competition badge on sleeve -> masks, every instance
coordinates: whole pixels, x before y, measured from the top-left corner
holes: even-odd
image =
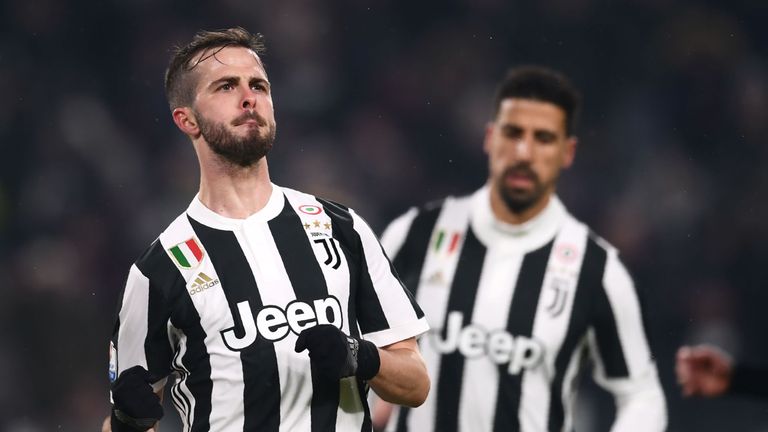
[[[316,238],[318,237],[327,238],[332,236],[332,224],[330,218],[325,214],[323,214],[323,210],[320,205],[306,204],[298,207],[298,214],[302,222],[302,224],[307,231],[310,238]]]
[[[109,378],[110,382],[114,382],[117,377],[117,352],[115,348],[114,343],[110,340],[109,349]]]
[[[168,249],[176,264],[183,269],[191,269],[197,267],[204,257],[204,253],[197,240],[193,237]]]

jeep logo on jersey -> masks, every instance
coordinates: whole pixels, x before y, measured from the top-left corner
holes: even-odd
[[[462,328],[464,316],[461,312],[454,311],[449,313],[447,323],[446,336],[443,340],[438,331],[429,333],[430,340],[435,349],[442,354],[449,354],[457,351],[467,358],[475,358],[485,355],[496,364],[508,364],[507,373],[517,375],[525,368],[530,368],[536,366],[542,361],[544,350],[542,345],[539,341],[523,336],[514,336],[503,330],[488,331],[476,325],[469,325]]]
[[[343,322],[341,304],[337,298],[330,296],[324,299],[315,300],[311,304],[299,301],[294,301],[288,304],[284,310],[276,306],[267,306],[258,311],[255,320],[249,301],[244,301],[237,303],[237,312],[240,317],[244,331],[241,337],[236,336],[235,326],[224,330],[221,334],[225,344],[230,350],[239,351],[253,344],[259,335],[263,338],[272,342],[278,341],[286,337],[289,331],[297,334],[306,329],[321,324],[332,324],[341,330]]]

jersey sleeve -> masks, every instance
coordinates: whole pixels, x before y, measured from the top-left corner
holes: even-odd
[[[603,286],[597,293],[594,303],[594,316],[588,336],[590,352],[595,363],[594,378],[599,385],[612,393],[616,401],[617,413],[612,432],[645,432],[664,431],[667,423],[666,404],[643,323],[641,303],[631,277],[619,259],[615,250],[609,250],[602,282]]]
[[[409,211],[403,214],[391,222],[384,231],[381,237],[381,244],[389,258],[394,261],[404,244],[414,220],[418,214],[418,210],[412,207]]]
[[[364,337],[379,346],[384,346],[413,337],[417,337],[427,331],[429,327],[422,311],[408,290],[404,287],[383,248],[366,222],[352,210],[353,227],[360,239],[361,247],[362,282],[357,301],[358,309],[358,319]]]
[[[110,380],[114,381],[122,372],[138,364],[148,370],[156,389],[162,386],[170,373],[173,351],[169,336],[169,329],[171,310],[158,281],[151,280],[135,263],[130,269],[117,314],[110,344],[110,361],[109,370]]]

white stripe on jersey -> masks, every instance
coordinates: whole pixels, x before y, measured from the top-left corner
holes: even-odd
[[[576,288],[582,265],[588,234],[586,226],[573,220],[566,220],[556,237],[552,247],[536,312],[532,334],[533,339],[549,341],[543,363],[537,369],[523,375],[521,391],[522,395],[520,402],[520,425],[523,432],[546,430],[548,422],[550,398],[557,395],[550,395],[550,389],[555,373],[555,362],[568,330]],[[572,255],[568,255],[565,251],[571,251]]]
[[[395,256],[402,246],[412,223],[419,211],[415,208],[411,208],[404,214],[399,217],[389,225],[380,238],[380,242],[389,257]]]
[[[294,402],[290,404],[280,404],[280,430],[302,429],[309,427],[309,417],[294,408],[303,405],[308,411],[311,406],[311,375],[307,366],[308,358],[297,356],[293,349],[298,335],[289,331],[282,340],[273,342],[277,360],[276,364],[281,377],[291,376],[292,380],[280,379],[281,397]],[[270,231],[264,224],[252,225],[244,224],[243,232],[235,231],[235,236],[242,249],[259,287],[282,286],[290,286],[290,281]],[[297,299],[294,290],[260,289],[259,293],[264,307],[269,306],[283,306]]]
[[[212,332],[207,329],[230,328],[236,326],[230,310],[228,301],[220,285],[195,295],[189,296],[200,318],[200,326],[206,330],[205,346],[210,357],[212,389],[211,400],[217,402],[211,406],[210,429],[224,432],[242,430],[244,382],[241,359],[231,355],[219,332]],[[185,214],[160,235],[160,241],[166,251],[180,242],[193,236],[195,232]],[[218,274],[207,254],[197,268],[188,270],[180,269],[189,290],[197,275],[203,273],[213,280],[218,280]],[[192,403],[192,411],[190,415],[193,420],[195,400],[191,391],[186,386],[177,387]],[[186,352],[186,334],[179,341]],[[179,363],[183,363],[182,357],[179,357]]]
[[[125,289],[119,315],[120,322],[133,322],[137,324],[129,328],[120,327],[118,335],[117,366],[117,376],[125,370],[137,365],[147,368],[147,359],[145,354],[144,345],[148,323],[148,311],[146,306],[149,300],[149,282],[146,276],[142,274],[136,265],[132,265],[130,269],[127,283]]]
[[[631,378],[647,370],[647,359],[651,357],[650,350],[641,326],[633,326],[625,325],[629,322],[638,322],[642,320],[639,300],[632,280],[624,266],[620,262],[616,250],[612,248],[608,250],[607,262],[603,281],[608,299],[614,312],[620,311],[625,320],[617,320],[616,324],[621,343],[626,355],[625,359]]]
[[[498,249],[487,250],[480,278],[472,318],[472,324],[480,326],[487,331],[502,330],[506,329],[511,304],[524,255],[519,254],[511,255],[506,251]],[[460,430],[492,430],[498,395],[499,369],[484,355],[476,358],[466,358],[464,364],[463,381],[459,409],[459,418]],[[476,386],[477,382],[491,383],[491,386]]]
[[[457,267],[460,254],[460,249],[450,255],[428,253],[423,266],[416,298],[429,322],[439,326],[444,322],[451,285]],[[469,212],[469,198],[458,199],[448,198],[444,204],[445,210],[440,213],[435,227],[447,227],[451,230],[465,233],[467,228]],[[409,428],[413,430],[420,430],[419,425],[428,424],[435,413],[435,406],[436,398],[429,397],[418,410],[411,410],[408,419]],[[439,376],[441,355],[437,349],[422,349],[422,355],[432,382],[431,394],[436,394],[440,391],[436,377]],[[434,334],[430,333],[423,338],[422,344],[430,344],[435,343]],[[431,248],[435,238],[434,228],[427,247]]]
[[[587,337],[585,337],[577,346],[574,350],[570,359],[564,375],[564,380],[560,397],[565,411],[565,417],[562,431],[572,431],[574,421],[573,416],[576,403],[576,393],[574,387],[577,376],[580,369]],[[552,395],[552,397],[557,397],[557,395]]]
[[[194,419],[195,399],[191,397],[191,391],[187,386],[186,379],[189,375],[189,369],[180,361],[187,352],[186,336],[180,331],[174,328],[170,328],[170,333],[175,334],[179,341],[179,346],[173,361],[173,368],[179,371],[177,374],[185,374],[171,387],[171,394],[179,413],[182,423],[182,430],[187,431],[192,426]]]
[[[353,226],[360,238],[364,253],[364,256],[368,257],[367,270],[372,281],[383,312],[389,323],[390,328],[386,334],[379,332],[362,335],[368,340],[380,347],[405,339],[402,335],[403,328],[401,323],[408,323],[409,333],[413,322],[418,317],[406,296],[387,296],[386,292],[398,291],[403,289],[400,282],[391,271],[390,263],[376,237],[363,219],[350,209],[353,220]],[[419,335],[427,331],[429,327],[425,318],[417,320],[417,331]]]
[[[328,290],[328,294],[337,298],[340,303],[343,316],[349,317],[349,267],[338,241],[332,238],[333,231],[331,227],[327,231],[328,237],[313,238],[308,228],[307,234],[310,239],[314,253],[320,263],[334,257],[326,257],[326,247],[336,247],[339,254],[339,264],[337,269],[325,264],[320,266]],[[336,420],[336,430],[348,430],[362,423],[364,416],[364,408],[361,402],[356,381],[352,379],[343,379],[340,383],[340,399]],[[302,390],[307,393],[307,389],[311,390],[311,379],[308,375],[309,383],[292,382],[293,389],[282,387],[286,384],[281,381],[281,391],[282,397],[299,401],[307,397],[307,410],[311,404],[311,391],[307,394],[301,394]],[[282,188],[292,208],[296,209],[307,205],[322,208],[321,204],[314,196],[290,189]],[[308,416],[301,416],[293,409],[296,419],[292,421],[287,417],[287,413],[281,412],[281,431],[301,430],[310,428]],[[297,213],[303,222],[314,225],[314,221],[319,220],[323,229],[325,223],[330,223],[331,219],[324,213],[313,216],[298,211]],[[276,343],[280,376],[286,376],[281,363],[284,361],[280,354],[280,350]],[[298,336],[289,331],[290,346],[284,347],[293,351],[293,347]],[[348,320],[344,320],[341,330],[347,334],[352,334]],[[330,246],[314,243],[314,239],[337,243]],[[274,241],[269,230],[265,230],[273,248]],[[281,260],[279,264],[286,279],[288,276]],[[306,365],[298,364],[299,370],[306,369]],[[295,356],[288,356],[288,361]],[[282,404],[288,410],[287,404]],[[265,304],[269,303],[265,297]],[[275,256],[279,256],[275,250]]]
[[[337,240],[332,239],[333,229],[329,228],[327,232],[328,237],[313,237],[311,230],[306,230],[310,241],[321,239],[325,241],[333,241],[339,254],[338,267],[334,268],[336,257],[327,257],[326,246],[318,243],[311,242],[313,251],[319,262],[323,263],[327,259],[334,260],[328,265],[320,265],[328,290],[328,294],[337,298],[342,306],[343,316],[348,316],[349,294],[349,270],[348,263]],[[282,189],[291,206],[295,209],[303,205],[310,205],[322,208],[321,203],[313,196],[289,189]],[[344,320],[341,330],[347,334],[352,334],[348,320]],[[324,214],[315,218],[322,220],[321,224],[330,223],[331,219]],[[306,214],[298,213],[304,223],[312,223]]]

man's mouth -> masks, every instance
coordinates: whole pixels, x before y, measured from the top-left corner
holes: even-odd
[[[536,183],[536,178],[535,174],[529,171],[525,170],[507,170],[504,175],[504,182],[509,186],[513,188],[528,188],[532,186]]]
[[[258,115],[247,114],[239,117],[234,120],[233,123],[234,126],[247,125],[253,125],[264,126],[267,122]]]

